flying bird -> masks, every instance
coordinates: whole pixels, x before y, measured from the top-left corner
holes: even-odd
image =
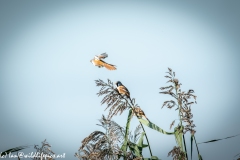
[[[126,87],[119,81],[118,81],[114,84],[116,84],[118,92],[122,95],[126,95],[129,99],[130,97],[130,93]]]
[[[116,70],[116,66],[111,64],[109,64],[103,61],[102,59],[104,59],[108,57],[108,54],[104,53],[103,53],[99,55],[95,55],[95,56],[91,61],[90,59],[91,64],[92,62],[94,66],[98,66],[99,68],[104,67],[109,70]]]

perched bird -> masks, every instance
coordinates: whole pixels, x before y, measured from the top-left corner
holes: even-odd
[[[135,107],[133,108],[134,114],[135,115],[139,118],[143,118],[142,117],[146,119],[150,122],[150,121],[146,116],[143,110],[142,111],[140,107]]]
[[[114,84],[116,84],[118,92],[122,95],[126,95],[129,99],[130,97],[130,93],[126,87],[119,81],[118,81]]]
[[[111,64],[109,64],[103,61],[102,59],[104,59],[108,57],[108,54],[104,53],[101,54],[97,56],[97,54],[91,61],[90,59],[91,64],[92,62],[94,66],[98,66],[99,68],[104,67],[109,70],[116,70],[116,66]]]

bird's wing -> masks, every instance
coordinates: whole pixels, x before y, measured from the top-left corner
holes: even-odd
[[[104,53],[101,54],[97,56],[99,59],[104,59],[108,57],[108,54]]]
[[[123,85],[121,85],[125,88],[126,92],[130,93],[129,92],[128,89]]]
[[[105,62],[100,60],[94,59],[91,61],[95,66],[98,66],[103,67]]]
[[[121,85],[123,86],[120,86],[118,87],[119,93],[125,94],[130,96],[130,94],[128,90],[125,86]]]

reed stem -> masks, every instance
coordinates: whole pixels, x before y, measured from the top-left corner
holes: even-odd
[[[193,136],[197,150],[199,159],[200,160],[200,155],[198,147],[195,136],[194,134]]]
[[[141,122],[139,122],[142,128],[145,133],[145,137],[147,141],[148,146],[151,157],[153,156],[152,153],[149,141],[147,135],[147,134]],[[133,107],[134,107],[133,103],[131,98],[129,98],[131,102],[130,107],[132,108],[133,112],[135,112]],[[124,98],[128,104],[130,103]]]
[[[180,121],[180,125],[182,126],[182,122],[181,113],[180,115],[182,107],[180,101],[179,103],[179,98],[177,88],[177,84],[175,84],[176,97],[178,102],[179,117]],[[185,137],[183,133],[183,137],[184,147],[186,159],[188,160],[187,149],[186,148]]]

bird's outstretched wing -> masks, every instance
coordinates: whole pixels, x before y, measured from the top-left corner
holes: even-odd
[[[102,59],[104,59],[108,57],[108,55],[109,54],[103,53],[97,56],[99,60]]]

